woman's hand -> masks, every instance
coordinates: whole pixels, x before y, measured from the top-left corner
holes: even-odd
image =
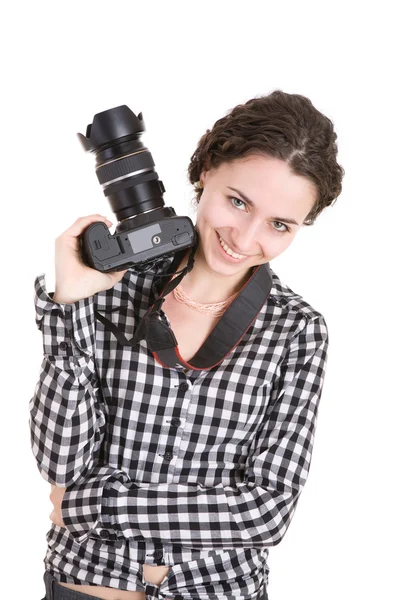
[[[51,491],[49,496],[54,508],[50,515],[50,518],[53,523],[61,527],[66,527],[62,519],[61,506],[62,502],[66,489],[65,487],[58,487],[54,485],[51,485]]]
[[[78,218],[72,225],[55,240],[55,290],[53,298],[53,302],[71,304],[82,299],[87,298],[101,291],[108,290],[123,278],[127,270],[105,273],[99,271],[84,264],[81,255],[79,236],[92,224],[100,221],[109,227],[113,224],[105,217],[97,214]]]

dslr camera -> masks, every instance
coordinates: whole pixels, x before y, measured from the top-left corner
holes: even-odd
[[[92,123],[87,126],[86,135],[77,133],[85,151],[94,152],[96,159],[96,174],[118,222],[113,235],[104,223],[92,223],[80,236],[82,259],[86,265],[103,272],[121,271],[130,268],[140,271],[150,271],[157,258],[170,256],[179,251],[197,244],[197,233],[189,217],[177,216],[173,208],[165,207],[163,199],[164,185],[159,179],[151,153],[140,141],[140,137],[145,129],[142,113],[135,115],[125,104],[96,114]]]

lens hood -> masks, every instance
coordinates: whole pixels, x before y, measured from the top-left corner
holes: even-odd
[[[94,116],[92,124],[87,125],[86,136],[80,133],[77,135],[85,151],[96,152],[114,145],[121,142],[123,138],[133,139],[137,139],[145,129],[142,113],[139,113],[137,117],[127,105],[122,105],[99,113]]]

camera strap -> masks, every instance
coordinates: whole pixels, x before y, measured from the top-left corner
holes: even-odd
[[[96,318],[102,322],[106,329],[112,332],[122,346],[129,345],[133,347],[144,338],[156,361],[164,367],[171,368],[182,367],[193,370],[209,370],[217,366],[234,350],[257,317],[268,298],[272,287],[272,279],[269,263],[265,263],[256,267],[233,301],[228,307],[212,331],[199,350],[189,362],[185,361],[180,354],[177,340],[171,328],[163,321],[159,312],[167,294],[171,292],[193,266],[195,248],[192,248],[187,265],[176,277],[172,278],[186,251],[177,252],[165,275],[171,275],[170,279],[141,320],[132,339],[128,340],[119,328],[95,310]]]

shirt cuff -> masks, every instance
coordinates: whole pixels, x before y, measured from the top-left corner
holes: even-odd
[[[79,484],[73,484],[67,487],[62,500],[61,509],[62,519],[71,536],[79,543],[83,542],[89,537],[101,540],[115,541],[119,539],[107,509],[108,497],[107,490],[116,482],[124,483],[129,481],[129,477],[124,472],[107,466],[93,468],[92,474]],[[119,537],[123,537],[121,533]]]
[[[43,335],[43,351],[45,355],[70,357],[75,356],[81,356],[82,352],[90,356],[94,355],[95,349],[95,330],[96,320],[94,312],[94,295],[71,304],[56,303],[52,300],[54,292],[48,293],[46,288],[45,277],[44,273],[37,276],[35,280],[35,292],[34,296],[36,325]]]

